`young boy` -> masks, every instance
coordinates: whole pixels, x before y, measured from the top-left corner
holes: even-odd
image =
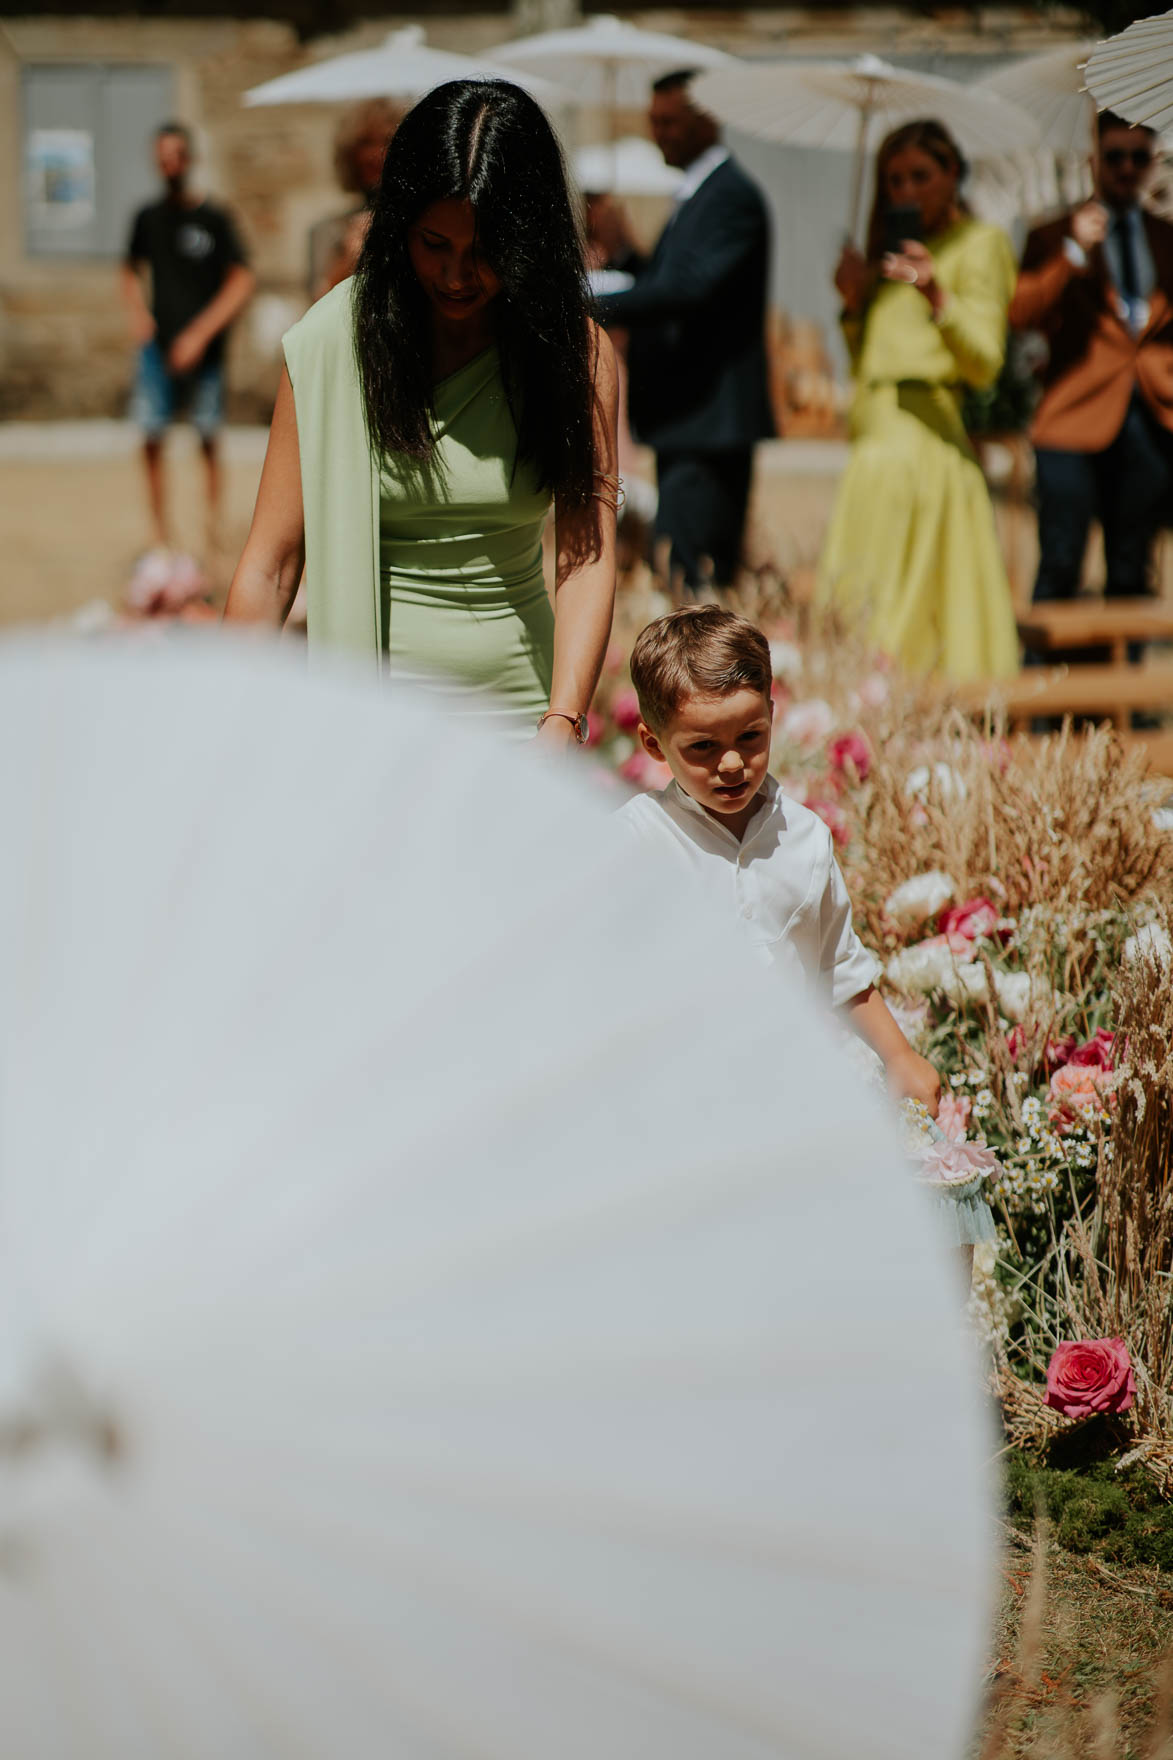
[[[830,831],[813,812],[786,796],[768,772],[772,719],[772,673],[768,642],[752,624],[715,605],[686,606],[648,625],[637,639],[630,667],[642,714],[638,735],[647,753],[668,765],[674,779],[660,796],[636,796],[620,810],[620,819],[641,839],[666,849],[708,886],[717,908],[735,913],[743,928],[769,961],[799,969],[818,984],[854,1030],[881,1057],[892,1092],[919,1100],[936,1114],[941,1082],[932,1066],[912,1049],[874,984],[879,968],[853,930],[849,897],[833,854]]]

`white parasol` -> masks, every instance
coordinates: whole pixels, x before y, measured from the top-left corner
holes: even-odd
[[[1083,67],[1094,44],[1089,41],[1080,41],[1024,57],[977,82],[980,87],[993,92],[1033,115],[1040,130],[1039,146],[1063,158],[1077,155],[1085,160],[1092,151],[1095,108],[1084,87]]]
[[[1173,10],[1134,22],[1124,31],[1095,46],[1085,67],[1086,84],[1099,109],[1110,109],[1133,124],[1146,126],[1160,133],[1173,129]]]
[[[585,192],[637,196],[672,196],[684,178],[682,172],[666,164],[657,148],[645,137],[627,136],[608,144],[592,144],[579,148],[573,155],[574,175],[579,188]]]
[[[779,144],[853,152],[855,159],[850,229],[857,234],[866,164],[884,135],[905,122],[933,116],[944,122],[968,158],[985,157],[1039,144],[1039,126],[1028,113],[991,92],[937,76],[906,71],[867,54],[852,62],[801,61],[749,62],[703,75],[694,86],[695,101],[730,125]]]
[[[403,695],[314,675],[218,639],[179,648],[7,644],[0,659],[0,1219],[0,1751],[16,1760],[374,1760],[772,1760],[781,1757],[959,1760],[980,1679],[992,1535],[979,1456],[987,1443],[951,1283],[879,1105],[834,1056],[809,1000],[758,969],[737,937],[622,841],[588,788]]]
[[[735,58],[709,45],[673,35],[645,30],[611,15],[595,15],[580,26],[544,32],[507,42],[492,50],[493,59],[515,70],[538,73],[573,91],[577,105],[608,108],[642,108],[647,102],[650,82],[668,72],[736,65]]]
[[[391,31],[378,46],[334,56],[273,79],[245,92],[242,102],[251,106],[350,101],[376,97],[413,99],[450,80],[470,78],[504,78],[504,70],[484,56],[472,57],[429,45],[423,27],[412,24]],[[515,80],[545,105],[570,103],[570,95],[548,81],[522,71]]]

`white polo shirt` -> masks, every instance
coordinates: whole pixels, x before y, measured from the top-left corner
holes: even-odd
[[[767,779],[763,801],[740,840],[672,782],[662,794],[635,796],[620,809],[616,817],[640,842],[666,851],[706,889],[717,908],[733,913],[763,961],[806,976],[837,1007],[852,1001],[876,981],[881,967],[854,932],[849,895],[833,853],[832,834],[816,814],[784,794],[772,777]]]

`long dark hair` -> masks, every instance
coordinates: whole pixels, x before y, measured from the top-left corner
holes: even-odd
[[[433,90],[404,116],[388,150],[369,231],[356,271],[355,342],[369,434],[376,450],[427,458],[432,450],[432,340],[430,308],[409,261],[408,229],[432,202],[466,198],[474,209],[479,247],[502,284],[496,307],[496,337],[506,391],[518,432],[518,457],[534,466],[544,487],[568,507],[586,508],[592,495],[594,359],[581,236],[557,139],[540,106],[520,88],[503,80],[454,80]]]
[[[886,170],[892,158],[906,149],[914,148],[926,154],[945,170],[956,171],[959,186],[968,171],[968,165],[959,147],[945,126],[934,118],[905,123],[893,131],[882,141],[876,155],[874,199],[868,229],[866,254],[869,261],[878,262],[885,252]],[[959,197],[961,212],[969,212],[967,204]]]

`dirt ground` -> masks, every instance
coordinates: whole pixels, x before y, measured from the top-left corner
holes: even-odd
[[[0,626],[66,616],[97,600],[116,605],[149,536],[136,438],[130,426],[119,421],[51,424],[13,423],[0,425]],[[760,448],[751,519],[750,544],[757,557],[772,556],[787,573],[813,569],[847,449],[841,442],[797,439],[774,442]],[[168,441],[168,455],[177,545],[203,561],[219,598],[223,596],[248,529],[267,438],[262,428],[232,428],[224,436],[224,507],[218,542],[209,547],[205,531],[201,464],[191,431],[177,428]],[[1017,600],[1027,602],[1036,559],[1034,521],[1020,491],[997,495],[997,516]],[[1173,545],[1166,536],[1163,555],[1164,592],[1173,597]],[[1089,578],[1096,579],[1097,557],[1089,556]]]
[[[1008,1528],[1001,1570],[1001,1595],[987,1682],[987,1708],[972,1760],[1125,1760],[1169,1760],[1173,1745],[1173,1586],[1167,1573],[1151,1569],[1108,1569],[1093,1559],[1077,1556]]]

